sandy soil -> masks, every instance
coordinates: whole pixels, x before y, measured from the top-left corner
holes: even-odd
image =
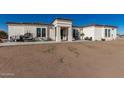
[[[115,40],[117,41],[103,42],[92,42],[72,43],[58,44],[38,45],[18,46],[0,47],[0,77],[48,77],[46,78],[53,77],[58,77],[56,78],[65,77],[80,77],[78,78],[85,77],[124,77],[124,40]]]

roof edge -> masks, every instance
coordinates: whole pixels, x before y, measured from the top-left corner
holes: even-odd
[[[48,23],[35,22],[6,22],[6,24],[18,24],[31,25],[53,25]]]
[[[91,25],[83,26],[84,27],[88,27],[93,26],[106,27],[110,27],[117,28],[119,27],[111,25],[107,25],[95,24],[89,24]]]

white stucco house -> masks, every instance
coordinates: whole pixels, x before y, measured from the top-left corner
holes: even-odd
[[[57,42],[66,41],[71,41],[75,40],[82,39],[83,36],[83,39],[90,38],[91,38],[92,41],[105,39],[106,40],[115,40],[116,38],[117,31],[117,27],[115,26],[105,25],[101,25],[95,24],[84,26],[73,26],[72,20],[68,19],[58,18],[57,17],[54,21],[48,24],[44,23],[23,23],[11,22],[7,22],[8,28],[8,40],[10,40],[12,36],[20,37],[18,36],[23,35],[27,33],[31,33],[33,36],[33,38],[36,38],[44,40],[52,40]],[[84,34],[82,37],[82,33]]]

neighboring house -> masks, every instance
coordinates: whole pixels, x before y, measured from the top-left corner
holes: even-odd
[[[8,37],[9,41],[13,36],[19,37],[20,35],[24,35],[26,33],[30,33],[34,36],[32,37],[35,38],[45,40],[53,40],[58,42],[65,41],[69,41],[81,39],[81,33],[84,33],[84,39],[88,37],[88,38],[92,38],[93,41],[97,40],[101,40],[103,39],[108,40],[112,40],[116,39],[117,28],[116,26],[102,25],[96,25],[96,24],[85,26],[80,26],[82,27],[77,26],[73,26],[72,24],[72,20],[68,19],[56,18],[53,22],[49,24],[41,23],[22,23],[10,22],[6,23],[8,24]]]
[[[120,38],[124,38],[124,35],[122,34],[117,34],[117,37]]]

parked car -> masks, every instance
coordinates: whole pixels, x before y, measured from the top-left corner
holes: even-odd
[[[15,41],[19,42],[23,42],[27,41],[27,42],[31,41],[35,41],[34,40],[32,33],[27,33],[23,35],[20,35],[18,39]]]
[[[34,40],[32,33],[27,33],[25,34],[24,35],[23,40],[26,41],[30,41]]]

